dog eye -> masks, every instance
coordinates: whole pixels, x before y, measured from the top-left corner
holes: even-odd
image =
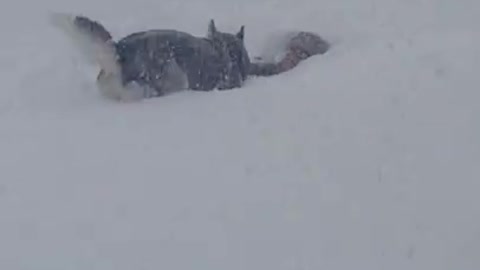
[[[236,60],[240,59],[239,53],[234,49],[229,49],[229,54],[230,58],[234,61],[238,61]]]

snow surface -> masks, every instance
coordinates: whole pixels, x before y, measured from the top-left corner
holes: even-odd
[[[406,270],[480,270],[480,108],[479,104],[480,62],[479,0],[240,0],[82,0],[4,0],[0,12],[0,79],[2,86],[0,93],[0,270],[137,270],[141,269],[196,270]],[[61,33],[48,25],[48,12],[80,13],[103,22],[116,38],[144,28],[173,28],[204,36],[209,18],[216,18],[219,29],[233,31],[245,23],[248,48],[253,56],[261,53],[270,35],[296,29],[315,31],[334,43],[330,53],[309,59],[290,72],[276,77],[250,80],[245,88],[223,92],[186,92],[133,104],[120,104],[104,100],[94,87],[95,69],[85,64]]]

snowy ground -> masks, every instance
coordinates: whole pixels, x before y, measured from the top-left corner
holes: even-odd
[[[480,75],[480,3],[476,0],[275,0],[131,0],[16,0],[5,0],[0,11],[0,79],[2,86],[0,93],[0,270],[134,270],[140,269],[199,270],[416,270],[480,270],[480,118],[479,93]],[[117,38],[136,30],[148,28],[175,28],[203,36],[209,18],[216,18],[219,29],[233,31],[245,23],[248,47],[253,55],[258,54],[267,42],[267,36],[286,30],[296,29],[316,31],[335,43],[332,52],[310,59],[289,73],[272,78],[250,80],[245,88],[233,91],[204,93],[186,92],[133,104],[117,104],[103,100],[92,85],[96,70],[85,65],[62,35],[48,25],[47,16],[50,11],[81,13],[102,21]]]

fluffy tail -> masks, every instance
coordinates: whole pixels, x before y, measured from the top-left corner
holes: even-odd
[[[110,34],[101,24],[86,17],[57,13],[51,15],[51,20],[52,24],[63,31],[71,40],[76,47],[82,51],[86,60],[99,66],[101,71],[97,79],[97,84],[101,93],[110,99],[127,101],[140,99],[135,91],[128,91],[122,83],[121,70],[118,60],[118,56],[114,42]]]
[[[88,61],[99,65],[102,70],[107,74],[118,74],[120,69],[117,60],[117,53],[115,48],[115,44],[109,32],[99,23],[82,16],[78,16],[60,13],[54,13],[50,18],[53,25],[62,30],[83,53],[85,57]]]
[[[286,35],[285,53],[279,62],[268,62],[264,63],[260,62],[255,63],[251,63],[249,73],[249,75],[258,76],[273,76],[290,70],[297,66],[302,61],[315,55],[324,54],[329,50],[330,44],[315,33],[307,32],[293,32]]]

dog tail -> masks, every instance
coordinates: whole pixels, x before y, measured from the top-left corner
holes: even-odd
[[[61,13],[55,13],[50,15],[50,20],[53,25],[63,31],[71,40],[74,44],[84,55],[87,60],[92,63],[100,66],[101,70],[107,74],[119,74],[120,70],[118,62],[118,56],[115,44],[110,33],[100,23],[83,16],[79,16]]]
[[[85,59],[92,64],[98,65],[101,71],[97,79],[97,83],[101,93],[108,98],[116,100],[127,100],[131,99],[130,94],[125,88],[122,81],[121,68],[118,59],[118,54],[115,43],[110,33],[100,23],[83,16],[79,16],[60,13],[51,14],[50,20],[53,25],[61,30],[69,37],[75,47],[76,47],[82,52]]]

